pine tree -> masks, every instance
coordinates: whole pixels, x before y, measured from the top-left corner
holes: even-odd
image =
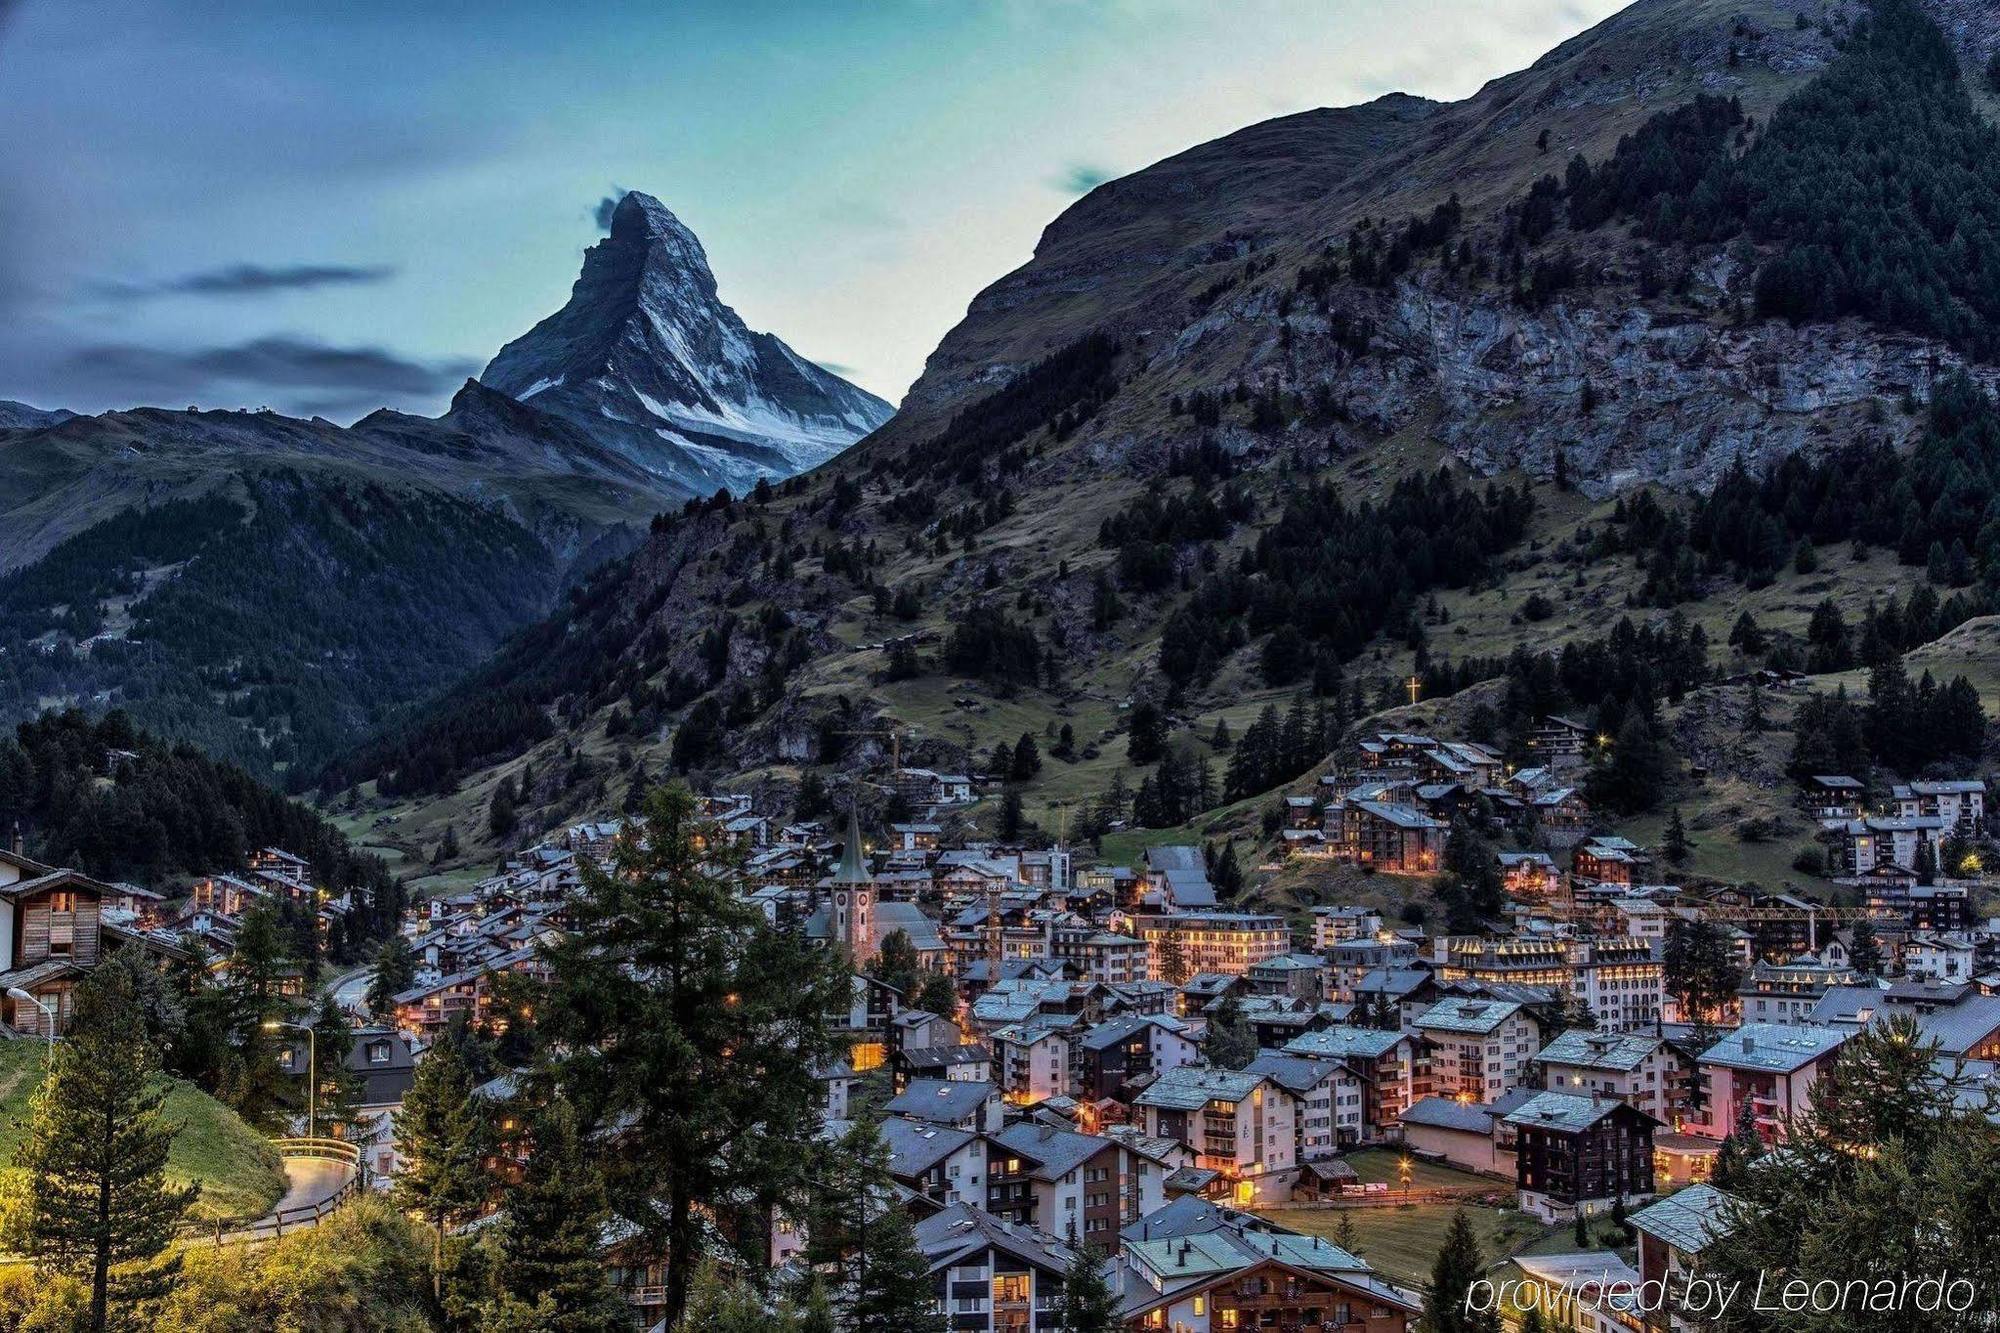
[[[391,933],[379,946],[374,959],[374,972],[366,992],[365,1001],[371,1014],[385,1018],[393,1009],[394,996],[414,986],[417,973],[417,959],[405,938],[399,933]]]
[[[1132,707],[1128,729],[1127,758],[1131,764],[1143,766],[1157,761],[1165,750],[1166,726],[1158,706],[1149,699],[1142,699]]]
[[[433,1286],[441,1291],[444,1268],[444,1241],[447,1230],[476,1216],[488,1200],[489,1182],[482,1164],[489,1132],[473,1098],[474,1078],[456,1043],[440,1041],[419,1062],[411,1085],[393,1119],[394,1142],[403,1166],[393,1185],[399,1205],[427,1221],[433,1229]]]
[[[102,967],[77,988],[75,1009],[66,1038],[50,1050],[44,1083],[34,1096],[32,1117],[12,1163],[19,1174],[21,1194],[7,1213],[2,1243],[43,1269],[77,1278],[90,1286],[89,1330],[98,1333],[111,1327],[113,1305],[124,1306],[160,1293],[171,1277],[173,1265],[152,1262],[167,1248],[199,1187],[170,1187],[165,1180],[166,1162],[177,1128],[166,1122],[156,1060],[124,969]]]
[[[1057,1326],[1061,1333],[1117,1333],[1123,1326],[1119,1316],[1119,1299],[1109,1284],[1107,1258],[1097,1246],[1087,1243],[1076,1250],[1066,1273]]]
[[[1864,914],[1856,922],[1853,928],[1849,957],[1851,966],[1864,978],[1878,977],[1882,969],[1884,957],[1870,917]]]
[[[1182,985],[1189,977],[1189,967],[1184,948],[1178,934],[1170,930],[1162,934],[1158,948],[1158,979],[1174,986]]]
[[[1463,1208],[1455,1211],[1432,1267],[1424,1324],[1427,1333],[1498,1333],[1500,1326],[1496,1313],[1471,1310],[1467,1301],[1482,1273],[1483,1261],[1477,1237]]]
[[[872,973],[876,979],[903,995],[905,1004],[911,1004],[920,980],[921,969],[916,949],[908,931],[900,928],[884,937],[873,964]]]
[[[494,838],[505,840],[513,834],[518,824],[514,783],[512,777],[503,777],[496,785],[489,803],[489,826]]]
[[[624,1123],[620,1152],[607,1162],[607,1185],[613,1213],[638,1227],[644,1242],[665,1258],[663,1319],[678,1328],[708,1234],[750,1234],[765,1221],[760,1206],[796,1182],[824,1093],[813,1071],[845,1049],[825,1017],[843,1004],[852,981],[835,952],[815,946],[799,931],[774,926],[742,894],[742,851],[699,814],[699,802],[683,784],[655,788],[635,829],[617,842],[607,863],[582,866],[582,889],[569,900],[576,928],[546,951],[554,980],[538,1021],[551,1057],[543,1075],[548,1085],[569,1095],[585,1124]]]
[[[1663,949],[1664,988],[1676,1001],[1682,1021],[1696,1026],[1696,1045],[1707,1046],[1705,1039],[1735,996],[1742,977],[1728,938],[1714,921],[1676,921],[1669,927]]]
[[[1003,794],[1002,803],[997,822],[997,834],[1004,841],[1012,841],[1020,838],[1026,826],[1026,820],[1023,799],[1018,789],[1010,787]]]
[[[608,1282],[601,1254],[602,1230],[608,1211],[601,1172],[580,1141],[574,1108],[559,1097],[539,1110],[532,1119],[531,1150],[521,1182],[508,1193],[494,1277],[495,1294],[488,1315],[504,1328],[510,1321],[539,1333],[613,1333],[630,1327],[625,1304]]]
[[[925,1256],[918,1246],[913,1225],[907,1213],[890,1203],[869,1225],[867,1262],[858,1275],[850,1314],[853,1327],[875,1333],[945,1333],[946,1317],[935,1311],[936,1293]]]
[[[1256,1058],[1258,1050],[1255,1034],[1235,996],[1232,992],[1224,997],[1210,1021],[1203,1052],[1209,1063],[1219,1069],[1240,1069]]]
[[[239,1057],[234,1085],[226,1089],[225,1099],[244,1119],[261,1128],[276,1128],[300,1096],[291,1076],[282,1069],[278,1056],[281,1030],[272,1026],[290,1017],[290,1000],[282,993],[289,962],[276,912],[269,904],[259,904],[245,913],[229,962],[227,983],[232,1039]]]
[[[330,994],[326,995],[313,1021],[314,1036],[307,1049],[315,1060],[314,1132],[322,1136],[348,1137],[359,1124],[359,1108],[363,1090],[361,1078],[350,1069],[348,1063],[355,1045],[353,1028],[347,1016]]]
[[[693,1333],[697,1330],[701,1333],[803,1333],[799,1316],[788,1307],[772,1308],[744,1283],[726,1279],[712,1261],[704,1265],[694,1278],[683,1327]],[[612,1327],[631,1328],[630,1320]],[[537,1325],[534,1333],[539,1333],[542,1326]]]
[[[1692,846],[1680,809],[1677,805],[1671,811],[1663,834],[1662,853],[1668,862],[1678,867],[1686,864],[1692,855]]]
[[[1023,732],[1014,747],[1008,776],[1015,781],[1025,781],[1032,778],[1041,770],[1042,762],[1036,741],[1031,734]]]
[[[1344,1207],[1338,1210],[1333,1238],[1335,1244],[1341,1249],[1358,1257],[1361,1253],[1358,1237],[1353,1220],[1353,1209]]]
[[[956,987],[951,977],[943,972],[927,969],[922,974],[914,999],[915,1007],[925,1012],[932,1013],[948,1018],[956,1017],[958,1000]]]

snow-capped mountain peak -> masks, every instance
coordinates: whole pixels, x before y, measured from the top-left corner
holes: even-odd
[[[502,349],[479,377],[485,385],[571,421],[605,444],[695,495],[726,487],[740,495],[761,476],[783,478],[819,465],[888,419],[892,406],[803,358],[771,334],[752,331],[718,296],[716,280],[699,239],[660,200],[636,192],[625,195],[614,212],[609,235],[589,250],[566,306]]]

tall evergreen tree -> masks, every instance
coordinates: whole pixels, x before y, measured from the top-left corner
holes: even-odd
[[[1849,952],[1850,965],[1864,978],[1879,977],[1883,966],[1883,956],[1880,943],[1871,920],[1864,914],[1854,924]]]
[[[374,970],[364,998],[370,1013],[378,1017],[386,1017],[393,1008],[393,997],[414,986],[417,973],[417,960],[406,939],[399,933],[392,933],[380,944],[374,959]]]
[[[625,1303],[608,1282],[602,1256],[602,1228],[609,1214],[600,1169],[580,1141],[575,1112],[567,1102],[558,1098],[538,1110],[531,1119],[531,1148],[521,1182],[508,1193],[494,1278],[495,1293],[486,1313],[493,1327],[545,1333],[616,1333],[631,1326]]]
[[[348,1067],[355,1043],[353,1028],[347,1016],[329,993],[324,999],[312,1023],[315,1035],[306,1048],[313,1060],[315,1131],[320,1135],[350,1135],[359,1124],[359,1109],[363,1091],[361,1078]]]
[[[1257,1057],[1258,1046],[1254,1032],[1233,992],[1224,997],[1210,1021],[1203,1052],[1210,1064],[1220,1069],[1239,1070]]]
[[[157,1262],[198,1193],[198,1186],[170,1187],[164,1174],[176,1128],[162,1114],[165,1094],[126,971],[103,967],[78,986],[74,1013],[65,1039],[50,1050],[44,1082],[35,1095],[31,1120],[12,1164],[21,1176],[21,1194],[7,1213],[3,1245],[45,1269],[79,1279],[90,1287],[88,1330],[100,1333],[112,1326],[113,1312],[162,1293],[173,1272],[173,1262]]]
[[[728,1279],[711,1260],[698,1272],[692,1286],[684,1324],[688,1330],[703,1333],[804,1333],[800,1318],[790,1307],[781,1305],[774,1308],[744,1283]],[[627,1328],[631,1326],[628,1320],[617,1327]],[[833,1333],[830,1323],[826,1333]]]
[[[879,981],[897,991],[906,1004],[911,1004],[922,979],[922,971],[914,944],[908,932],[899,928],[884,937],[872,965],[872,973]]]
[[[1713,1031],[1736,995],[1742,976],[1728,939],[1716,922],[1706,919],[1694,921],[1677,920],[1668,929],[1663,952],[1664,987],[1679,1007],[1682,1021],[1695,1025],[1698,1044],[1706,1045],[1705,1037]]]
[[[424,1219],[433,1230],[432,1272],[434,1289],[442,1290],[446,1231],[477,1216],[488,1200],[490,1182],[482,1163],[489,1139],[488,1127],[473,1097],[474,1077],[457,1043],[440,1041],[420,1060],[412,1083],[393,1119],[394,1142],[403,1166],[394,1183],[395,1196],[403,1209]]]
[[[1423,1324],[1426,1333],[1499,1333],[1501,1326],[1496,1312],[1471,1309],[1468,1299],[1483,1270],[1483,1255],[1467,1214],[1461,1209],[1455,1211],[1433,1265]]]
[[[271,1025],[291,1017],[291,1001],[283,994],[290,963],[276,911],[268,904],[258,904],[246,912],[229,961],[227,986],[231,1013],[231,1034],[239,1059],[235,1084],[224,1090],[224,1098],[246,1120],[260,1128],[276,1129],[287,1111],[303,1100],[291,1077],[280,1067],[279,1041],[291,1039]]]
[[[621,1124],[622,1149],[606,1166],[612,1211],[637,1227],[665,1262],[663,1316],[668,1328],[678,1327],[709,1235],[755,1238],[766,1210],[794,1186],[813,1136],[822,1095],[814,1070],[844,1049],[825,1018],[846,1000],[850,979],[835,953],[815,946],[798,931],[773,926],[740,892],[742,851],[699,814],[699,802],[684,785],[674,784],[650,792],[642,817],[614,847],[606,864],[584,866],[582,891],[570,901],[576,929],[546,951],[554,979],[540,1025],[552,1055],[538,1080],[569,1095],[586,1125]]]
[[[869,1228],[867,1261],[858,1274],[850,1313],[853,1328],[871,1333],[946,1333],[946,1317],[934,1310],[937,1292],[908,1214],[896,1205],[885,1206]]]
[[[1692,845],[1679,806],[1674,806],[1671,811],[1662,837],[1662,854],[1669,863],[1677,867],[1684,866],[1692,856]]]
[[[1333,1237],[1334,1243],[1349,1254],[1360,1255],[1359,1240],[1353,1220],[1353,1209],[1346,1207],[1338,1209]]]

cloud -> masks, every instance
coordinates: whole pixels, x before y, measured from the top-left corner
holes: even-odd
[[[393,278],[398,270],[390,266],[365,266],[338,264],[301,264],[282,266],[238,264],[153,282],[99,284],[93,289],[104,297],[120,300],[142,300],[154,297],[182,295],[216,297],[254,296],[287,291],[305,291],[331,287],[377,284]]]
[[[625,188],[614,183],[611,187],[611,193],[604,196],[593,206],[592,216],[600,232],[609,233],[616,208],[628,192]]]
[[[846,379],[852,379],[859,373],[858,368],[842,363],[818,359],[814,359],[813,364],[833,375]]]
[[[1117,176],[1117,172],[1096,164],[1084,163],[1073,163],[1066,167],[1060,176],[1050,182],[1052,187],[1062,192],[1079,195],[1085,194]]]
[[[147,398],[176,405],[182,402],[241,402],[273,398],[355,402],[422,397],[441,393],[477,370],[476,363],[454,360],[426,364],[377,347],[336,347],[301,337],[273,336],[237,344],[181,351],[127,344],[107,344],[83,348],[66,357],[63,368],[70,378],[127,401]]]

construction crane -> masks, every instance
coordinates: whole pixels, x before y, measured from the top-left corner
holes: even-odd
[[[847,729],[837,730],[833,734],[847,737],[885,739],[890,743],[892,763],[891,784],[895,783],[901,772],[901,741],[905,732],[911,730],[905,724],[891,719],[883,729]]]

